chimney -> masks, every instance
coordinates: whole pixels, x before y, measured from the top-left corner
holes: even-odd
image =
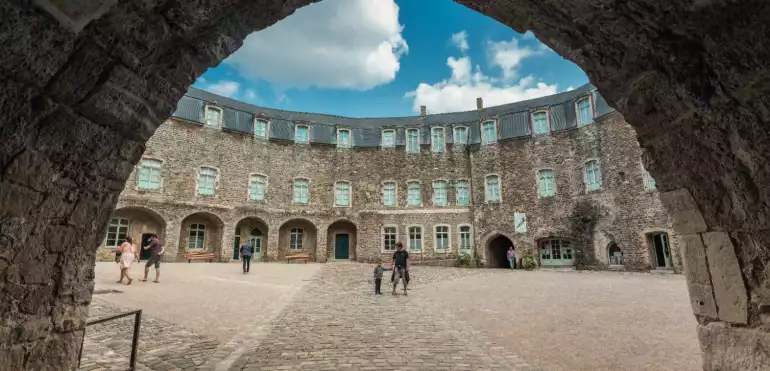
[[[420,115],[421,117],[425,117],[427,114],[427,110],[425,105],[421,105],[423,106],[420,106]]]
[[[476,100],[477,110],[482,110],[483,108],[483,99],[480,97],[479,96]]]

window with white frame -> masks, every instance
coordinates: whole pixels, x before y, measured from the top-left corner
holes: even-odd
[[[299,179],[295,179],[293,183],[293,202],[297,204],[302,204],[306,205],[309,204],[309,184],[311,182],[307,179],[301,178]]]
[[[432,151],[439,153],[444,152],[445,148],[445,131],[443,127],[435,127],[431,129],[432,137]]]
[[[110,221],[105,239],[105,243],[106,247],[112,248],[116,248],[121,245],[127,236],[130,220],[125,218],[111,218]]]
[[[295,143],[302,143],[304,144],[309,143],[309,127],[306,125],[296,125],[295,128]]]
[[[397,235],[397,227],[393,226],[385,226],[383,229],[383,251],[396,251]]]
[[[409,252],[417,252],[422,251],[422,227],[416,226],[412,226],[408,228],[409,239],[408,237]]]
[[[450,247],[450,227],[443,225],[438,225],[434,227],[434,236],[435,242],[434,249],[438,251],[447,251]]]
[[[471,231],[471,226],[460,226],[459,228],[460,242],[459,247],[461,252],[469,252],[471,249],[472,251],[473,243]]]
[[[388,206],[396,206],[397,202],[397,197],[396,182],[384,182],[382,188],[383,205]]]
[[[500,180],[498,175],[488,175],[485,179],[485,198],[487,202],[500,202]]]
[[[266,193],[267,181],[267,177],[263,175],[257,174],[253,174],[250,176],[249,191],[249,200],[254,201],[264,201]]]
[[[254,128],[254,134],[256,137],[263,138],[268,138],[268,124],[267,120],[261,119],[255,119]]]
[[[555,196],[556,192],[556,188],[555,183],[553,170],[549,169],[546,169],[538,171],[538,182],[539,196],[542,198]]]
[[[470,205],[470,184],[468,180],[457,180],[455,185],[456,191],[457,205]]]
[[[539,111],[532,114],[533,130],[534,134],[538,135],[543,134],[548,134],[550,130],[548,115],[547,111]]]
[[[220,127],[222,123],[222,109],[215,107],[211,106],[207,106],[206,111],[206,118],[205,122],[206,126],[215,127]]]
[[[468,128],[464,126],[458,126],[453,128],[453,141],[455,145],[466,145],[468,142]]]
[[[205,249],[205,230],[206,228],[204,224],[191,224],[189,230],[188,237],[188,241],[187,245],[188,249]]]
[[[419,151],[420,142],[419,138],[420,134],[418,129],[412,128],[406,130],[406,152],[411,153],[418,153]]]
[[[350,206],[351,202],[350,201],[350,183],[343,181],[339,181],[335,183],[334,190],[334,206]]]
[[[350,148],[352,144],[351,133],[352,132],[348,129],[339,129],[337,132],[337,147],[342,148]]]
[[[578,117],[578,122],[579,126],[587,125],[593,122],[593,116],[594,114],[592,105],[592,101],[590,97],[586,97],[576,102]]]
[[[217,177],[218,173],[216,169],[208,167],[202,167],[199,169],[197,190],[199,195],[206,196],[211,196],[215,195]]]
[[[410,206],[421,206],[421,184],[416,181],[412,181],[407,183],[407,204]]]
[[[382,131],[381,136],[381,146],[384,148],[394,148],[396,143],[396,131],[392,129],[387,129]]]
[[[138,178],[138,188],[144,190],[151,190],[160,189],[161,185],[161,171],[162,161],[154,159],[143,158],[140,163]]]
[[[497,132],[496,121],[492,120],[482,122],[482,144],[491,144],[497,142]]]
[[[657,189],[656,182],[655,180],[649,172],[645,171],[644,176],[644,185],[646,190],[649,191],[653,191]]]
[[[303,244],[304,230],[300,228],[290,228],[290,233],[289,250],[303,250]]]
[[[433,183],[433,201],[434,205],[439,206],[444,206],[448,205],[448,182],[444,180],[439,180],[434,182]]]
[[[585,163],[585,177],[586,187],[588,191],[592,191],[600,189],[602,182],[601,173],[598,161],[594,160],[591,160]]]

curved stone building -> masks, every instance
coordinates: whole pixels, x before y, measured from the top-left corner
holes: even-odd
[[[488,267],[506,266],[505,251],[512,244],[520,254],[531,250],[540,266],[678,271],[681,267],[671,223],[663,209],[654,182],[643,167],[634,131],[589,84],[566,93],[486,109],[479,98],[476,111],[427,115],[392,118],[351,118],[262,108],[191,88],[178,104],[176,112],[150,139],[143,157],[127,183],[98,254],[104,259],[111,259],[120,240],[127,234],[139,241],[156,232],[167,245],[166,260],[181,260],[184,252],[213,252],[223,261],[237,259],[237,245],[249,238],[258,248],[257,260],[281,260],[289,252],[308,252],[317,263],[330,260],[387,261],[398,240],[404,243],[416,263],[442,263],[466,252]]]

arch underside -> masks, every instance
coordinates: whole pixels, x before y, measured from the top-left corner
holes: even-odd
[[[154,2],[131,1],[90,3],[81,8],[56,8],[54,1],[33,9],[29,2],[0,3],[0,39],[6,47],[0,58],[0,75],[4,88],[0,93],[0,140],[0,226],[5,235],[0,240],[0,275],[4,277],[2,301],[13,304],[0,307],[0,330],[11,338],[2,340],[14,356],[0,358],[0,369],[74,369],[92,285],[84,267],[92,267],[96,250],[125,181],[144,150],[144,144],[197,76],[235,51],[250,32],[267,27],[313,0],[281,1],[258,0],[190,2],[178,0]],[[770,172],[765,160],[770,157],[770,79],[770,44],[765,25],[770,9],[760,1],[611,2],[554,0],[459,0],[463,4],[522,32],[531,29],[541,41],[582,68],[600,92],[637,132],[646,167],[658,183],[662,199],[684,241],[691,297],[699,328],[707,370],[767,369],[770,359],[753,349],[770,348],[770,339],[762,315],[770,304],[768,285],[770,249]],[[41,310],[23,314],[31,288],[4,275],[10,267],[24,275],[23,283],[42,284],[67,282],[56,296],[46,296],[33,306]],[[34,248],[64,258],[34,261],[19,252]],[[66,314],[50,327],[30,327],[23,324],[50,319],[50,312]],[[41,269],[18,269],[33,264]],[[61,243],[72,247],[61,251]]]

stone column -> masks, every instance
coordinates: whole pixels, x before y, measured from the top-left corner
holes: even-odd
[[[221,251],[220,258],[222,262],[228,262],[233,261],[233,248],[234,238],[236,234],[236,224],[232,224],[224,223],[223,226],[221,246]],[[242,239],[241,243],[245,242]]]
[[[763,279],[766,286],[768,277],[752,276],[759,270],[768,268],[746,265],[753,257],[769,262],[767,253],[763,258],[758,256],[760,249],[759,244],[770,242],[770,234],[766,231],[726,231],[709,228],[694,198],[687,189],[679,189],[661,194],[661,199],[674,220],[674,226],[680,237],[683,262],[693,312],[698,320],[698,335],[704,355],[704,370],[711,371],[733,370],[737,371],[770,369],[770,353],[761,350],[770,349],[770,332],[766,331],[770,323],[770,294],[766,288],[761,288]]]
[[[314,261],[321,263],[327,262],[329,250],[327,245],[328,241],[327,237],[329,225],[325,224],[317,225],[316,242],[316,248],[315,252]]]
[[[266,261],[277,261],[279,254],[279,226],[275,225],[270,225],[268,229],[266,249]]]
[[[180,244],[179,238],[181,231],[181,221],[176,219],[167,221],[165,228],[163,242],[166,250],[164,253],[164,260],[169,261],[175,261],[179,259],[180,254],[184,252],[184,247],[178,245]]]

